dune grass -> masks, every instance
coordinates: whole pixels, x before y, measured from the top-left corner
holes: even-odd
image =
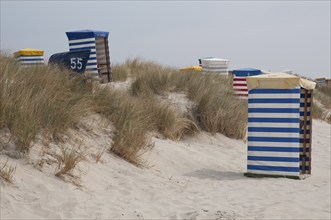
[[[130,69],[129,68],[126,64],[115,64],[112,68],[112,75],[113,81],[126,81],[128,77]]]
[[[313,105],[313,116],[314,118],[323,120],[329,123],[331,123],[331,87],[330,87],[326,85],[322,86],[318,86],[317,89],[315,89],[313,94],[314,96],[315,103]],[[320,103],[316,103],[317,100]]]
[[[232,85],[232,81],[222,76],[215,74],[199,73],[195,72],[187,73],[182,73],[170,68],[163,68],[156,71],[151,68],[136,76],[135,80],[132,84],[130,90],[133,95],[137,95],[141,94],[148,95],[162,95],[167,92],[180,91],[186,91],[187,97],[195,103],[193,114],[201,129],[215,134],[217,132],[222,133],[227,136],[233,138],[243,139],[245,136],[247,121],[247,105],[245,101],[240,100],[236,97],[233,96]]]
[[[145,164],[141,157],[142,154],[153,147],[153,144],[150,142],[148,134],[153,131],[157,131],[166,137],[174,140],[179,138],[185,134],[192,133],[196,131],[194,123],[177,112],[169,105],[165,104],[160,104],[155,98],[140,96],[131,96],[128,92],[110,90],[106,88],[96,91],[93,101],[94,110],[98,113],[109,119],[114,125],[116,129],[113,146],[112,144],[110,151],[130,162],[138,166]]]
[[[326,85],[322,85],[324,86],[319,86],[314,92],[314,97],[319,100],[324,107],[331,110],[331,87]]]
[[[28,152],[38,133],[42,130],[51,135],[56,135],[64,132],[70,127],[72,127],[84,117],[88,111],[90,97],[89,99],[90,92],[83,87],[78,79],[70,77],[70,72],[61,72],[56,68],[44,66],[37,66],[28,68],[17,65],[14,60],[2,55],[1,56],[0,91],[0,128],[8,128],[14,137],[17,145],[21,151]]]

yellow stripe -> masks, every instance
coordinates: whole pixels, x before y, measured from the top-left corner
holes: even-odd
[[[21,50],[20,50],[14,53],[15,58],[16,57],[23,56],[43,56],[44,54],[44,50],[34,49],[30,48],[26,48]]]
[[[202,69],[202,67],[198,66],[192,66],[188,67],[184,67],[180,68],[180,71],[184,72],[187,71],[201,71]]]

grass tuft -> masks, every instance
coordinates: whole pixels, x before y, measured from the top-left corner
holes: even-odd
[[[69,149],[62,147],[61,150],[61,154],[56,157],[58,164],[57,173],[56,171],[55,176],[59,176],[58,177],[62,176],[66,174],[71,174],[71,173],[75,168],[79,162],[83,160],[84,156],[83,157],[83,153],[79,152],[72,148],[73,149]]]
[[[6,160],[6,162],[1,166],[0,167],[0,177],[6,181],[7,182],[13,184],[14,182],[13,176],[16,170],[16,166],[8,165],[8,160]]]

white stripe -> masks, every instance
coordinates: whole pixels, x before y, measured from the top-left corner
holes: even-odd
[[[43,59],[44,61],[44,57],[42,56],[20,56],[22,57],[18,57],[17,60],[23,60],[38,59]]]
[[[257,113],[253,112],[255,113],[248,113],[248,117],[251,118],[298,118],[300,117],[299,113]]]
[[[96,54],[90,54],[89,58],[96,58]]]
[[[307,121],[311,121],[309,120],[311,119],[309,115],[305,116],[307,117]],[[300,114],[300,120],[304,120],[304,115],[301,116]],[[302,113],[304,112],[299,112]],[[308,113],[308,112],[307,111],[307,113]]]
[[[248,108],[289,108],[298,109],[300,107],[300,103],[248,103]],[[250,96],[249,94],[249,98],[250,100]]]
[[[278,152],[262,151],[247,151],[247,155],[250,156],[257,156],[274,157],[285,157],[298,158],[299,156],[299,152]]]
[[[97,68],[97,65],[95,64],[87,64],[86,68],[90,69],[93,68]]]
[[[246,89],[247,91],[247,86],[234,86],[232,87],[236,90],[237,89]]]
[[[304,98],[300,98],[300,103],[305,103],[305,99]],[[312,98],[307,98],[307,103],[310,103],[312,101],[310,99]]]
[[[261,174],[277,175],[282,175],[287,176],[285,175],[294,176],[299,176],[299,172],[289,172],[275,171],[271,171],[255,170],[247,170],[248,173]]]
[[[283,128],[299,128],[299,123],[271,123],[267,122],[269,123],[255,122],[248,122],[248,127],[266,127]]]
[[[32,60],[26,61],[22,61],[21,59],[20,64],[26,64],[33,63],[33,64],[37,63],[35,64],[40,63],[44,63],[44,61],[43,60],[31,61]]]
[[[285,132],[248,132],[248,136],[251,137],[281,137],[288,138],[286,137],[291,138],[299,138],[299,133]]]
[[[248,165],[252,165],[269,166],[275,166],[292,167],[297,167],[295,168],[299,167],[299,162],[283,162],[267,161],[256,161],[248,160],[247,163]]]
[[[96,45],[93,43],[89,43],[91,44],[83,44],[70,46],[70,49],[75,49],[85,47],[93,47]]]
[[[279,93],[274,94],[265,93],[261,94],[250,94],[250,98],[266,98],[270,99],[279,98],[295,98],[299,99],[300,98],[300,94],[298,93],[282,94],[283,93],[277,94]]]
[[[248,97],[246,96],[238,96],[240,100],[241,99],[248,99]]]
[[[234,94],[239,95],[239,94],[243,94],[248,95],[248,93],[244,91],[234,91]]]
[[[84,38],[84,39],[70,40],[69,39],[69,43],[77,43],[91,41],[95,41],[95,38]]]
[[[304,107],[300,107],[300,112],[304,112]],[[307,112],[310,112],[311,111],[310,107],[307,107]]]
[[[262,146],[279,147],[294,147],[298,148],[300,147],[299,143],[291,142],[260,142],[252,141],[248,141],[248,146]]]
[[[88,64],[97,62],[97,60],[95,59],[91,60],[88,60],[87,64],[88,62]]]

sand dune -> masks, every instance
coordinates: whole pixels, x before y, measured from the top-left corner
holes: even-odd
[[[68,219],[72,218],[81,219],[330,219],[330,137],[331,129],[330,124],[315,120],[313,124],[313,147],[312,176],[304,180],[296,180],[281,178],[249,178],[242,175],[246,170],[246,144],[238,140],[233,140],[219,134],[212,136],[208,132],[176,142],[166,139],[153,138],[155,145],[153,150],[145,154],[144,158],[147,162],[148,168],[138,168],[107,152],[102,155],[102,163],[96,163],[93,155],[104,149],[108,149],[111,143],[111,135],[112,127],[97,116],[93,116],[84,122],[79,131],[72,131],[72,136],[68,138],[68,145],[78,144],[86,153],[86,160],[80,163],[75,174],[80,180],[80,187],[54,176],[55,165],[50,163],[38,168],[38,159],[44,147],[39,143],[33,148],[29,158],[17,159],[9,158],[9,163],[17,166],[14,186],[1,181],[1,219]],[[7,154],[0,155],[2,161],[6,160]],[[55,144],[50,146],[49,150],[55,149]],[[10,145],[5,149],[10,152]],[[48,158],[47,154],[41,158]]]

